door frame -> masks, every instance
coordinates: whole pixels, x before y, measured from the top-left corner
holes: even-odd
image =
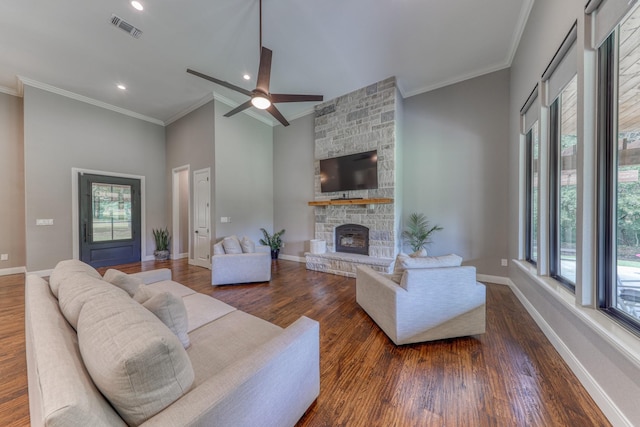
[[[111,172],[78,168],[72,167],[72,244],[72,253],[73,259],[80,259],[79,236],[80,223],[79,208],[79,174],[91,174],[115,177],[127,178],[140,180],[141,226],[141,236],[140,257],[142,261],[154,260],[154,255],[146,256],[146,205],[145,178],[144,176]]]
[[[187,190],[187,216],[186,220],[188,224],[187,241],[188,239],[187,250],[187,258],[192,259],[192,245],[191,230],[192,226],[191,217],[191,182],[190,165],[185,165],[172,169],[172,229],[173,233],[172,242],[172,259],[177,259],[182,257],[179,253],[180,221],[185,219],[180,217],[179,210],[180,192],[179,180],[178,178],[179,174],[185,171],[187,172],[188,189]]]

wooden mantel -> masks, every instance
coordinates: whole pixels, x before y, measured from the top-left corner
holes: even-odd
[[[389,204],[393,203],[394,199],[388,198],[371,198],[367,199],[338,199],[332,200],[312,201],[308,202],[308,206],[318,206],[341,205],[358,205],[381,204]]]

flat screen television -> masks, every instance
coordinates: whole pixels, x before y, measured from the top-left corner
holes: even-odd
[[[378,189],[377,156],[377,150],[320,160],[320,176],[321,192],[325,193],[355,190],[374,189]]]

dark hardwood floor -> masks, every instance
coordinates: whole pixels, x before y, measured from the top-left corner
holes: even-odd
[[[607,426],[608,421],[508,287],[487,284],[487,333],[478,336],[396,347],[355,302],[355,279],[305,270],[304,264],[282,260],[273,263],[273,278],[271,283],[210,287],[210,271],[189,265],[183,260],[176,261],[138,263],[119,267],[122,271],[133,272],[163,267],[172,268],[174,280],[285,328],[303,314],[320,322],[321,374],[321,395],[299,422],[298,426]],[[0,373],[2,380],[0,396],[0,425],[24,426],[29,424],[24,338],[24,275],[0,277]]]

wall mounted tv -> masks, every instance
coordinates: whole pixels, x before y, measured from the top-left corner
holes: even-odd
[[[320,176],[321,192],[325,193],[330,192],[336,192],[353,190],[378,189],[377,156],[377,150],[320,160]]]

